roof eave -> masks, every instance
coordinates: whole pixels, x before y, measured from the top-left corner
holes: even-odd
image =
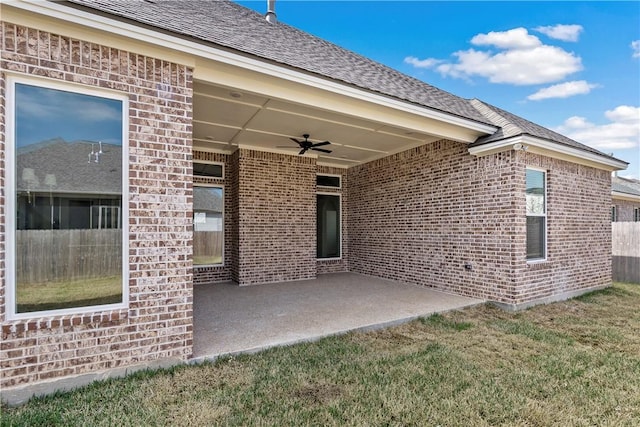
[[[16,0],[10,5],[17,8],[106,32],[119,35],[127,34],[131,38],[158,46],[166,47],[199,57],[208,59],[271,76],[365,101],[461,127],[473,132],[492,134],[497,130],[496,126],[463,117],[425,106],[415,104],[402,99],[375,93],[332,79],[311,74],[261,58],[216,46],[209,42],[191,40],[168,33],[159,31],[142,24],[138,25],[113,17],[91,12],[71,5],[52,1]]]
[[[618,159],[611,157],[594,153],[565,145],[557,142],[522,134],[512,137],[488,143],[471,146],[468,150],[470,154],[480,157],[506,151],[517,149],[579,164],[609,171],[615,171],[627,169],[628,163]],[[522,147],[515,146],[520,143]]]
[[[636,202],[640,202],[640,195],[631,194],[617,191],[613,190],[612,193],[612,198],[616,200],[627,201]]]

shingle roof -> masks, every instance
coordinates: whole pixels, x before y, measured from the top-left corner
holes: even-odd
[[[310,73],[431,109],[485,124],[501,126],[494,134],[479,138],[473,145],[480,145],[517,135],[530,135],[606,157],[612,157],[548,129],[481,101],[464,99],[324,40],[282,23],[268,23],[263,15],[228,0],[147,0],[143,1],[123,0],[68,0],[65,4],[83,8],[150,27],[157,31],[168,33],[198,42],[228,49]]]
[[[615,175],[612,179],[612,191],[622,193],[638,196],[640,196],[640,181],[631,179],[616,177]]]
[[[587,146],[558,133],[539,125],[494,106],[473,98],[470,102],[476,109],[495,125],[500,127],[494,134],[482,137],[475,141],[471,146],[478,146],[520,135],[528,135],[586,151],[606,157],[613,158],[593,148]]]
[[[270,24],[261,14],[226,0],[207,1],[203,0],[178,1],[168,0],[144,1],[118,0],[70,0],[67,4],[72,3],[147,25],[162,31],[231,49],[371,91],[396,98],[429,108],[489,125],[486,119],[464,99],[442,90],[324,40],[282,23]]]
[[[67,142],[60,137],[24,147],[18,148],[16,157],[17,179],[17,190],[24,191],[63,193],[83,193],[118,194],[122,192],[122,147],[117,145],[102,144],[103,152],[97,164],[93,156],[89,162],[89,154],[98,150],[98,142],[83,141]],[[23,181],[23,172],[26,167],[33,170],[36,179],[31,183]],[[46,181],[47,174],[55,177],[55,185],[49,186]]]

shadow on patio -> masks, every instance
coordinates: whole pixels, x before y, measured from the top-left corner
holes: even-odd
[[[233,283],[194,286],[194,359],[213,358],[220,355],[253,352],[270,347],[314,340],[327,336],[358,330],[376,329],[401,323],[423,316],[482,303],[482,300],[448,294],[417,286],[404,284],[352,273],[321,274],[318,279],[241,287]]]

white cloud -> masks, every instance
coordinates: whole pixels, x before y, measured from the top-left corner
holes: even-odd
[[[503,49],[523,49],[536,47],[542,44],[540,40],[535,36],[529,35],[527,30],[521,27],[502,32],[490,32],[487,34],[478,34],[471,39],[472,44],[481,46],[484,45],[491,45]]]
[[[552,38],[564,41],[570,42],[574,42],[578,41],[579,36],[583,29],[582,25],[564,25],[561,24],[553,26],[540,26],[535,28],[534,30],[542,33]]]
[[[438,64],[444,61],[432,58],[429,58],[422,60],[412,56],[404,58],[405,63],[412,65],[417,68],[431,68]]]
[[[636,40],[631,42],[630,47],[631,47],[633,51],[632,56],[634,58],[640,58],[640,40]]]
[[[587,94],[599,85],[591,84],[584,80],[572,81],[550,86],[539,90],[533,94],[528,96],[527,99],[532,100],[540,100],[554,98],[566,98],[577,95]]]
[[[493,32],[475,35],[470,42],[477,46],[493,46],[501,50],[497,53],[490,50],[471,49],[456,52],[452,55],[457,58],[456,62],[442,60],[433,58],[421,59],[414,57],[406,57],[405,62],[420,68],[433,68],[444,76],[464,79],[476,76],[487,78],[490,82],[520,85],[542,84],[559,81],[583,68],[581,58],[556,46],[545,45],[535,36],[529,34],[525,28],[517,28],[503,32]]]
[[[606,111],[604,115],[611,123],[600,125],[593,124],[582,117],[575,116],[568,118],[562,125],[554,129],[568,137],[602,151],[609,152],[613,150],[620,150],[640,147],[640,107],[627,106],[623,105],[615,108],[616,109]]]

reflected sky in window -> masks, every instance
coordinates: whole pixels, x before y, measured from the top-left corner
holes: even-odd
[[[46,88],[21,84],[16,84],[16,147],[21,147],[55,138],[61,138],[68,142],[83,140],[88,141],[101,141],[108,144],[122,145],[122,101]]]

